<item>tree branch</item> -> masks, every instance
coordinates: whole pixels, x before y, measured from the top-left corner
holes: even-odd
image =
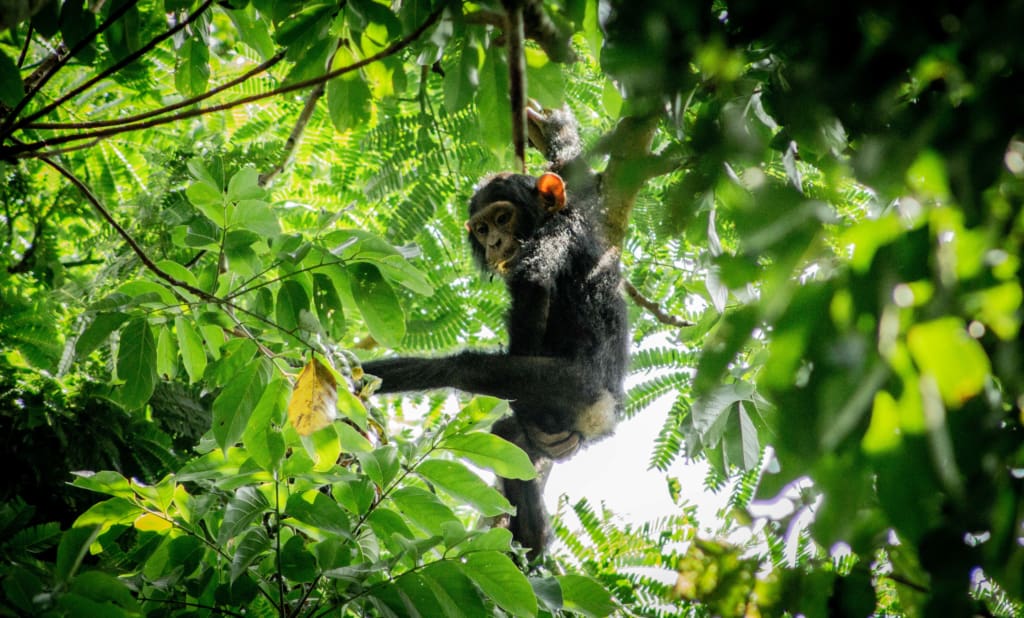
[[[53,76],[57,74],[69,59],[94,41],[100,34],[106,30],[138,3],[139,0],[129,0],[112,11],[107,20],[72,47],[66,55],[57,59],[48,72],[42,75],[39,80],[22,98],[0,126],[0,136],[8,135],[15,120],[20,113]]]
[[[18,121],[12,127],[12,131],[19,129],[32,121],[49,113],[92,86],[120,70],[144,55],[161,43],[197,20],[212,4],[214,0],[206,0],[198,9],[181,22],[172,27],[165,32],[155,37],[137,50],[126,56],[119,61],[42,108]]]
[[[402,50],[418,38],[439,19],[448,6],[442,3],[417,29],[380,52],[350,65],[331,71],[320,76],[277,88],[267,92],[241,98],[226,103],[193,110],[176,115],[99,131],[90,132],[4,147],[0,147],[0,159],[37,157],[41,155],[32,152],[48,146],[52,146],[75,141],[105,137],[131,131],[146,129],[177,121],[226,110],[265,99],[323,84],[334,78],[356,70],[390,56]]]
[[[301,137],[306,128],[318,102],[322,97],[325,91],[325,84],[319,84],[310,91],[304,106],[288,138],[285,143],[280,161],[268,172],[260,177],[259,182],[260,186],[270,185],[289,163]]]
[[[660,323],[677,327],[685,327],[694,326],[695,323],[666,312],[653,301],[647,298],[630,282],[626,279],[622,279],[627,293],[636,304],[650,312]]]
[[[643,162],[652,156],[650,150],[660,117],[654,115],[643,117],[627,117],[622,119],[612,132],[603,139],[601,147],[609,153],[608,165],[602,175],[605,201],[604,226],[607,241],[613,246],[621,246],[626,234],[629,219],[637,195],[650,177]]]
[[[285,57],[285,53],[282,49],[266,61],[244,73],[238,77],[204,93],[155,110],[115,119],[74,123],[33,123],[22,127],[28,129],[83,129],[109,127],[125,125],[169,113],[176,110],[193,105],[246,81],[255,75],[270,69]]]

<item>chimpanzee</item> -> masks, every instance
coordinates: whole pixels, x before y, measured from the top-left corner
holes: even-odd
[[[578,133],[572,113],[565,109],[542,114],[529,110],[531,141],[544,150],[553,170],[538,177],[504,172],[485,180],[470,200],[467,228],[473,254],[480,267],[504,278],[511,300],[507,321],[509,339],[507,353],[468,351],[444,358],[392,358],[364,363],[364,371],[381,379],[380,393],[447,388],[508,399],[514,414],[497,422],[492,432],[522,447],[539,469],[572,456],[583,444],[610,435],[620,415],[624,398],[623,383],[628,357],[627,311],[619,290],[621,282],[617,250],[605,247],[592,221],[600,206],[599,179],[582,160]],[[533,559],[543,552],[551,534],[542,495],[544,474],[536,481],[501,479],[501,489],[518,511],[506,524]],[[567,186],[556,172],[562,172],[580,187]]]

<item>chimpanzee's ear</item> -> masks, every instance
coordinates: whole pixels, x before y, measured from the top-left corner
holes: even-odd
[[[564,208],[566,201],[565,187],[564,182],[560,176],[554,173],[549,173],[544,174],[538,178],[536,186],[541,195],[546,210],[550,213],[556,212]]]

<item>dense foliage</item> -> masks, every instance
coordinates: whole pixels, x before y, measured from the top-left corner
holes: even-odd
[[[0,495],[0,615],[558,615],[1016,615],[1024,598],[1024,372],[1021,345],[1024,170],[1022,1],[983,3],[653,2],[507,2],[208,0],[20,0],[0,3],[0,425],[7,436],[7,478]],[[581,528],[557,520],[558,550],[528,570],[506,531],[480,524],[510,509],[485,472],[525,478],[534,472],[522,452],[485,431],[508,407],[499,401],[465,398],[455,410],[443,394],[381,402],[358,361],[391,350],[431,353],[500,344],[505,303],[501,284],[473,275],[463,236],[464,205],[480,177],[513,166],[503,6],[522,4],[526,13],[528,95],[545,106],[574,108],[607,197],[606,236],[621,248],[635,342],[628,416],[667,405],[667,421],[647,457],[661,471],[682,457],[707,459],[711,486],[733,488],[717,535],[701,534],[684,486],[667,477],[677,516],[626,524],[584,499],[564,507]],[[340,418],[308,437],[288,420],[292,386],[312,360],[327,366]],[[757,516],[757,498],[792,502],[786,515]]]

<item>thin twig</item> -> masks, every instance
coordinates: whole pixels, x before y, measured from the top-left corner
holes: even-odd
[[[25,36],[25,40],[17,62],[17,69],[21,70],[24,64],[34,31],[33,27],[30,23]]]
[[[204,108],[200,108],[172,116],[110,129],[42,140],[6,148],[10,155],[18,158],[35,157],[39,155],[27,152],[50,146],[87,139],[107,137],[121,133],[151,128],[157,126],[225,110],[325,83],[334,78],[356,70],[390,56],[402,50],[418,38],[437,21],[446,9],[448,5],[442,4],[414,31],[380,52],[355,63],[329,72],[320,76],[277,88],[267,92],[249,96],[225,103]]]
[[[277,165],[268,172],[260,177],[259,182],[260,186],[268,186],[282,172],[289,162],[310,120],[318,102],[325,92],[325,84],[319,84],[310,91],[304,106],[284,146],[281,158]]]
[[[165,32],[155,37],[137,50],[126,56],[119,61],[55,100],[49,104],[22,119],[14,124],[12,131],[20,128],[28,123],[49,113],[74,97],[138,59],[161,43],[186,27],[199,18],[212,4],[214,0],[206,0],[198,9],[181,22],[172,27]]]
[[[694,326],[695,323],[665,312],[657,303],[643,296],[639,290],[628,280],[623,280],[625,287],[627,293],[636,304],[647,310],[660,322],[669,326],[682,327]]]
[[[141,121],[168,113],[198,103],[250,79],[254,75],[266,71],[282,60],[285,56],[285,51],[281,50],[266,61],[222,85],[201,94],[155,110],[115,119],[74,123],[32,123],[22,128],[29,129],[86,129],[119,126]]]
[[[129,0],[112,11],[107,20],[81,40],[69,50],[68,54],[58,59],[46,74],[42,75],[38,82],[29,90],[15,106],[7,118],[0,127],[0,136],[8,135],[15,120],[36,95],[54,75],[56,75],[73,56],[93,42],[100,34],[106,30],[138,3],[139,0]]]

